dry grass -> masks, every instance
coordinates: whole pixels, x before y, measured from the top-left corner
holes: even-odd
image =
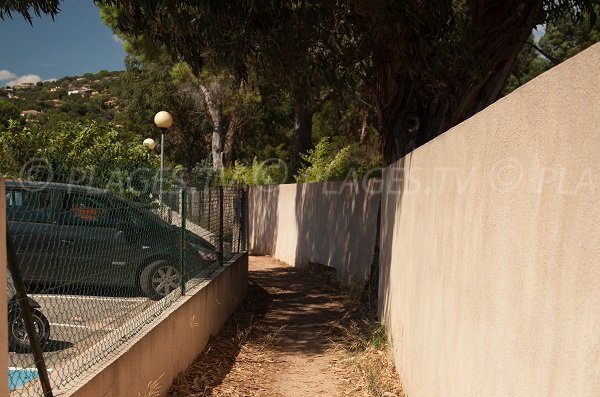
[[[331,325],[337,329],[336,337],[333,341],[336,345],[338,350],[342,350],[346,356],[346,365],[359,373],[362,381],[360,386],[366,387],[371,397],[405,397],[404,393],[388,349],[388,341],[384,326],[377,321],[376,314],[369,310],[361,300],[361,296],[363,292],[361,287],[344,285],[337,280],[335,272],[314,265],[303,270],[304,274],[323,289],[328,289],[337,291],[342,299],[345,311],[345,315]]]
[[[218,336],[211,339],[204,351],[186,372],[178,376],[169,389],[167,396],[173,397],[228,396],[284,397],[280,383],[282,379],[299,376],[310,377],[311,372],[303,369],[316,364],[311,357],[299,364],[282,353],[283,333],[288,337],[295,335],[291,329],[274,321],[281,306],[281,299],[273,301],[274,297],[280,296],[281,290],[272,285],[263,287],[251,281],[247,297],[225,325]],[[402,397],[403,393],[387,350],[386,336],[383,328],[371,313],[366,315],[359,305],[360,291],[340,285],[332,274],[324,274],[314,270],[297,273],[295,283],[300,279],[309,286],[306,293],[328,296],[329,302],[324,304],[331,311],[335,307],[336,316],[324,319],[332,331],[321,336],[329,347],[316,360],[327,364],[323,369],[337,390],[328,395],[355,397]],[[263,278],[261,282],[270,283],[269,279]]]
[[[138,397],[159,397],[161,394],[162,387],[160,383],[161,379],[165,374],[166,373],[164,373],[160,375],[158,379],[150,381],[147,386],[146,392],[145,392],[143,396],[139,393],[138,392]]]
[[[270,329],[266,329],[261,321],[270,304],[270,296],[266,291],[256,284],[249,284],[247,297],[226,323],[217,337],[212,337],[203,351],[185,373],[180,374],[174,381],[168,391],[167,396],[171,397],[238,396],[262,396],[271,381],[269,377],[269,366],[276,364],[276,358],[269,348],[270,343],[275,337]],[[247,367],[252,367],[253,371],[248,371]]]

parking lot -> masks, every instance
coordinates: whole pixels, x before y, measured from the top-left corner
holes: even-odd
[[[51,371],[59,370],[67,362],[77,356],[81,356],[84,351],[90,349],[95,344],[126,321],[150,306],[158,303],[143,297],[121,297],[78,295],[31,294],[30,296],[41,305],[41,309],[49,320],[51,332],[50,341],[44,348],[44,356],[46,364]],[[12,368],[34,368],[35,364],[31,353],[23,353],[9,352],[9,361]]]
[[[161,313],[177,299],[178,294],[156,301],[143,296],[143,292],[128,288],[92,288],[78,287],[68,290],[54,290],[56,294],[39,293],[50,289],[37,287],[38,293],[32,293],[28,295],[40,304],[40,309],[47,318],[50,325],[50,341],[44,348],[44,357],[50,378],[55,386],[64,385],[72,381],[78,381],[95,364],[110,354],[139,331],[143,325]],[[18,388],[22,384],[27,390],[32,389],[37,393],[40,386],[36,379],[35,364],[32,353],[21,353],[9,351],[9,372],[11,376],[11,384]],[[203,282],[219,265],[215,263],[202,273],[188,280],[186,286],[188,291]],[[16,391],[10,395],[21,395],[22,391]]]

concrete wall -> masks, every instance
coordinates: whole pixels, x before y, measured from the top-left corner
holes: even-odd
[[[382,208],[380,298],[380,313],[390,334],[395,362],[408,396],[600,396],[600,48],[599,44],[548,72],[453,129],[416,150],[385,171]]]
[[[376,235],[377,214],[380,197],[380,182],[375,180],[363,182],[341,182],[311,183],[256,187],[249,189],[249,239],[250,249],[253,253],[270,255],[280,260],[296,266],[303,266],[311,262],[329,266],[336,269],[339,278],[349,283],[363,282],[366,278],[373,258]]]
[[[123,345],[116,356],[93,371],[87,374],[86,378],[79,380],[77,384],[55,389],[55,395],[78,397],[99,397],[164,396],[175,377],[189,366],[203,350],[210,336],[216,334],[230,315],[245,296],[247,285],[247,255],[243,254],[235,261],[226,265],[213,275],[211,280],[198,290],[192,290],[189,295],[181,298],[157,319],[151,327]]]
[[[6,282],[7,263],[6,242],[6,209],[4,183],[0,175],[0,319],[7,319],[7,295],[1,291],[7,291]],[[0,321],[0,363],[8,363],[8,328],[5,321]],[[8,367],[0,366],[0,395],[8,395]]]

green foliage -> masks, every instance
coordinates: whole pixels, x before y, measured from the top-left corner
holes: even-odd
[[[381,173],[381,168],[382,164],[380,156],[369,158],[361,145],[357,144],[345,145],[341,144],[340,141],[333,140],[329,137],[324,137],[319,142],[308,154],[303,156],[306,164],[303,168],[301,168],[295,178],[298,183],[331,181],[353,179],[359,179],[365,177],[379,177]]]
[[[212,160],[209,158],[204,159],[193,167],[190,173],[190,185],[198,189],[204,189],[212,186],[214,178],[215,178],[216,172],[212,166]]]
[[[600,41],[600,23],[591,24],[592,15],[585,11],[580,15],[581,23],[575,23],[569,15],[563,15],[548,22],[546,26],[546,32],[536,45],[531,36],[528,42],[520,52],[511,74],[502,93],[507,94],[542,73]],[[600,13],[600,6],[595,6],[596,14]]]
[[[518,58],[506,83],[503,91],[503,95],[506,95],[539,75],[549,69],[551,65],[546,58],[543,58],[537,50],[533,47],[534,42],[532,36],[519,54]]]
[[[298,183],[311,182],[321,182],[331,180],[340,180],[345,178],[349,173],[351,166],[351,146],[346,146],[338,150],[332,145],[329,137],[322,138],[314,149],[309,151],[308,155],[303,155],[303,158],[307,164],[301,168],[295,178]]]
[[[573,23],[572,19],[564,15],[554,21],[549,22],[546,29],[546,33],[540,40],[539,45],[544,51],[553,57],[556,61],[561,62],[573,56],[594,44],[600,41],[600,23],[591,23],[595,17],[588,12],[583,12],[581,16],[582,20],[581,23]],[[596,14],[600,13],[600,5],[594,7]]]
[[[223,186],[246,185],[250,186],[267,185],[285,183],[288,177],[287,172],[288,168],[286,164],[280,160],[273,159],[272,161],[259,161],[255,158],[249,166],[237,160],[232,166],[226,167],[220,172],[213,170],[211,159],[206,159],[196,165],[192,170],[191,185],[199,189],[203,189],[212,186]]]
[[[499,97],[512,65],[533,27],[540,23],[552,23],[565,16],[572,21],[595,21],[598,0],[487,1],[483,0],[383,1],[318,2],[229,0],[185,2],[179,1],[95,0],[106,12],[105,20],[118,28],[118,33],[133,43],[164,49],[172,59],[186,61],[197,77],[205,67],[224,69],[244,81],[254,77],[271,83],[294,97],[297,106],[312,111],[319,107],[332,91],[354,89],[356,81],[362,81],[371,91],[371,102],[376,104],[386,164],[391,162],[481,110]],[[30,19],[32,13],[57,13],[59,0],[19,0],[0,6],[0,17],[14,11]],[[306,146],[305,133],[295,146]]]
[[[53,17],[60,11],[59,4],[60,6],[60,0],[18,0],[16,1],[5,1],[0,4],[0,19],[4,20],[7,16],[12,18],[12,13],[19,13],[31,24],[33,16],[40,16],[47,13]]]
[[[0,173],[10,178],[81,184],[116,190],[134,195],[148,188],[155,178],[158,161],[157,155],[149,157],[144,147],[139,143],[124,140],[117,129],[112,125],[89,121],[78,123],[60,123],[54,128],[50,129],[37,125],[25,127],[12,123],[0,136]]]
[[[236,184],[240,184],[252,186],[278,184],[285,183],[287,176],[287,165],[280,160],[266,161],[259,161],[255,158],[250,165],[245,165],[238,161],[236,161],[233,167],[230,167],[231,171],[232,181]]]
[[[9,127],[9,120],[17,121],[21,120],[19,108],[12,103],[6,100],[0,100],[0,132],[4,128]]]
[[[119,103],[113,107],[104,104],[113,97],[117,97],[121,101],[126,102],[130,91],[124,88],[123,72],[104,72],[96,74],[87,73],[85,77],[65,77],[55,81],[41,82],[28,89],[21,89],[13,88],[15,98],[5,99],[22,111],[27,110],[35,110],[43,112],[45,116],[40,122],[45,126],[51,128],[58,122],[67,120],[72,121],[94,120],[100,122],[114,121],[120,114]],[[84,85],[89,85],[94,94],[80,94],[68,95],[68,89],[79,88]],[[0,95],[7,96],[6,89]]]

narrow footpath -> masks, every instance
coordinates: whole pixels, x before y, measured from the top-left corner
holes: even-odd
[[[248,296],[225,325],[219,335],[211,339],[204,351],[190,367],[174,381],[168,393],[171,397],[205,396],[254,396],[277,397],[336,396],[373,396],[400,397],[402,393],[393,368],[383,346],[384,337],[373,324],[351,316],[352,299],[334,282],[328,281],[325,274],[316,274],[297,270],[269,257],[250,257]]]

